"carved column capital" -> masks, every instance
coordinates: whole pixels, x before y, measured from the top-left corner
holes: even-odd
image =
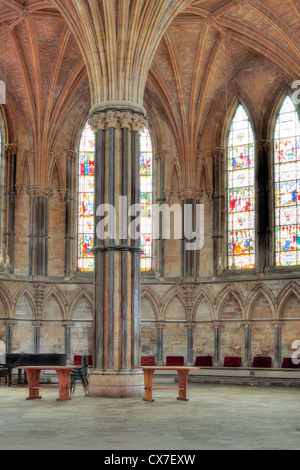
[[[120,127],[122,128],[126,128],[131,129],[133,115],[132,113],[127,111],[128,112],[121,112],[119,113]]]
[[[156,151],[155,157],[158,162],[165,161],[167,155],[167,151],[158,151],[157,153]]]
[[[23,191],[25,187],[24,185],[15,185],[15,187],[16,197],[19,198],[19,197]]]
[[[62,323],[63,327],[67,327],[70,328],[74,327],[74,322],[70,320],[67,320]]]
[[[225,149],[220,147],[212,147],[209,149],[211,156],[211,157],[220,159],[223,158],[223,157],[225,153]]]
[[[119,127],[121,113],[117,111],[114,111],[110,110],[105,113],[105,116],[106,128],[115,128]]]
[[[162,321],[157,321],[155,324],[155,326],[157,329],[161,328],[159,329],[164,329],[166,327],[166,323]]]
[[[5,151],[6,155],[12,155],[17,154],[18,148],[18,144],[5,144]]]
[[[201,199],[201,198],[203,194],[203,190],[201,189],[190,188],[186,188],[179,191],[179,195],[180,199],[184,201],[184,200],[189,199],[197,200]]]
[[[53,194],[53,190],[50,188],[42,186],[33,186],[27,188],[27,192],[30,197],[43,197],[47,199],[49,199]]]
[[[78,153],[77,151],[70,149],[65,149],[65,155],[67,160],[75,161],[77,157]]]
[[[9,320],[5,320],[5,322],[4,322],[7,328],[8,327],[13,327],[15,324],[15,320],[11,319],[7,319]]]
[[[141,132],[142,134],[147,126],[147,122],[146,118],[138,114],[133,114],[132,123],[132,130],[135,131],[136,131],[141,134]]]
[[[194,330],[195,328],[195,323],[190,321],[188,321],[184,326],[184,328],[190,330]]]
[[[104,112],[100,112],[102,113],[92,115],[89,119],[88,122],[89,125],[94,133],[96,133],[101,130],[105,130],[106,126],[106,117]]]

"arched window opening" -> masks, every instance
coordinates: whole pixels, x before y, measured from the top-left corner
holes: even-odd
[[[298,113],[290,97],[286,97],[282,105],[276,122],[274,140],[274,173],[275,195],[275,262],[277,266],[288,266],[300,264],[300,122]]]
[[[151,137],[147,128],[141,136],[141,143],[140,152],[141,156],[140,161],[141,191],[141,247],[142,251],[141,262],[141,271],[151,271],[152,263],[152,213],[151,209],[153,193],[153,155]]]
[[[255,267],[255,185],[254,181],[255,171],[254,136],[250,120],[243,106],[239,105],[232,120],[228,138],[227,165],[227,202],[228,206],[227,217],[228,259],[228,269],[247,269]]]
[[[78,269],[81,271],[88,271],[92,272],[94,269],[94,255],[92,251],[94,244],[94,173],[95,151],[95,135],[88,124],[86,123],[81,136],[79,152],[79,157],[78,212]]]
[[[78,270],[83,271],[92,272],[94,269],[94,256],[93,252],[94,242],[94,173],[95,151],[95,135],[87,122],[81,135],[79,150],[79,162],[78,201]],[[141,246],[142,250],[141,263],[141,271],[150,271],[152,266],[152,214],[151,209],[153,189],[152,190],[153,178],[153,155],[151,139],[148,129],[147,128],[141,136],[140,147],[141,206]]]

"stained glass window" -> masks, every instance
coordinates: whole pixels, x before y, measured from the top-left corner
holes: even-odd
[[[79,183],[78,206],[78,269],[82,271],[94,271],[94,256],[92,251],[94,244],[94,171],[95,149],[95,135],[87,123],[82,133],[81,138],[79,152]]]
[[[275,235],[276,265],[281,266],[300,265],[300,122],[298,113],[291,99],[287,96],[283,103],[276,123],[274,141],[275,212]]]
[[[239,105],[232,121],[228,141],[227,166],[227,193],[228,215],[228,267],[231,269],[243,269],[255,267],[255,192],[254,173],[255,169],[254,148],[254,136],[251,124],[247,114],[242,105]]]
[[[141,246],[142,250],[141,263],[141,271],[150,271],[152,262],[152,215],[151,211],[152,197],[153,171],[152,147],[151,138],[147,128],[141,136],[140,170],[141,182]]]
[[[94,244],[94,171],[95,149],[95,137],[87,122],[82,133],[79,151],[79,183],[78,206],[78,269],[82,271],[94,271],[94,256],[92,251]],[[150,271],[152,263],[152,215],[151,211],[152,197],[152,150],[151,137],[147,128],[141,136],[140,169],[141,183],[141,244],[142,248],[141,265],[141,271]]]

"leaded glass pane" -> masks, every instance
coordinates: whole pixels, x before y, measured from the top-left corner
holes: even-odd
[[[141,136],[140,147],[140,165],[141,187],[141,250],[142,248],[141,267],[141,271],[151,271],[152,247],[152,215],[151,208],[152,200],[153,182],[152,178],[153,172],[153,159],[151,137],[147,128]]]
[[[227,193],[228,215],[228,268],[242,269],[255,267],[255,195],[254,178],[255,174],[254,149],[254,137],[250,121],[243,107],[239,105],[233,118],[229,134],[227,160]]]
[[[78,206],[78,269],[82,271],[94,271],[94,256],[92,251],[94,244],[94,172],[95,150],[95,136],[88,124],[86,124],[82,133],[79,150],[79,183]]]
[[[95,152],[95,136],[87,122],[82,133],[79,148],[79,166],[78,170],[79,174],[78,191],[78,269],[82,271],[94,271],[94,256],[92,251],[94,246],[94,174]],[[147,128],[141,136],[140,168],[141,184],[141,242],[142,252],[141,267],[142,271],[147,271],[151,270],[152,260],[152,213],[151,213],[153,177],[153,159],[151,138]]]
[[[287,96],[283,103],[276,123],[274,141],[274,163],[275,217],[275,236],[276,266],[285,266],[298,265],[300,261],[300,163],[300,120],[296,109],[291,99]]]

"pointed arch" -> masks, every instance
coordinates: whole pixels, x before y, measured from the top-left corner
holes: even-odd
[[[287,304],[291,297],[295,297],[300,306],[300,286],[293,281],[291,281],[283,288],[278,297],[277,315],[279,319],[282,319],[284,315],[284,311]],[[300,317],[300,310],[298,316]]]
[[[172,192],[180,190],[182,187],[182,176],[179,162],[175,157],[170,167],[169,173],[166,178],[166,187]]]
[[[81,285],[74,291],[69,299],[67,317],[70,321],[73,317],[76,306],[81,299],[84,298],[89,306],[90,306],[92,312],[94,306],[92,293],[89,290],[85,285]]]
[[[13,300],[10,293],[7,288],[3,285],[1,285],[0,288],[0,302],[1,300],[4,308],[5,317],[7,318],[11,318],[12,316],[13,304]]]
[[[219,294],[217,297],[216,302],[216,308],[217,320],[221,320],[225,306],[230,299],[232,297],[237,303],[240,308],[241,312],[241,319],[245,319],[245,303],[244,298],[242,294],[238,289],[231,285],[227,285]]]
[[[272,85],[266,94],[265,99],[263,103],[262,108],[264,112],[260,121],[260,132],[261,138],[268,141],[272,141],[274,139],[274,135],[277,118],[279,114],[282,104],[286,96],[292,96],[291,88],[289,83],[286,78],[281,75]]]
[[[173,287],[167,291],[163,296],[161,300],[162,307],[161,320],[165,320],[167,310],[172,300],[176,299],[181,304],[184,314],[185,319],[186,317],[186,311],[184,294],[179,287]]]
[[[60,310],[61,316],[64,321],[67,317],[66,312],[66,306],[67,302],[65,296],[61,290],[56,287],[56,286],[53,285],[47,289],[44,295],[44,297],[42,307],[42,316],[44,315],[46,308],[47,304],[53,299],[55,300]]]
[[[61,171],[60,172],[60,167],[58,159],[56,158],[57,157],[53,158],[51,166],[49,172],[49,188],[53,188],[55,181],[56,180],[58,184],[58,188],[54,188],[57,189],[61,189],[63,188]]]
[[[160,309],[161,305],[160,299],[158,295],[148,286],[144,286],[142,289],[141,294],[141,300],[146,299],[148,300],[153,310],[153,312],[155,316],[156,321],[160,321],[161,319]]]
[[[15,318],[17,308],[21,298],[22,298],[24,295],[27,300],[28,301],[32,311],[32,314],[33,318],[37,318],[37,313],[34,294],[34,290],[30,284],[26,282],[26,283],[19,288],[15,293],[13,297],[12,304],[13,304],[12,317]]]
[[[246,313],[247,319],[252,319],[254,314],[254,309],[257,302],[261,297],[267,301],[270,307],[273,320],[276,318],[276,306],[277,300],[273,293],[266,285],[262,284],[257,284],[252,290],[249,294],[246,300],[247,309]],[[263,318],[265,317],[260,317]]]
[[[198,307],[200,306],[204,299],[204,301],[206,301],[209,307],[211,320],[217,320],[217,318],[215,318],[215,310],[214,306],[215,304],[215,300],[211,292],[205,285],[201,285],[196,291],[194,297],[194,303],[192,313],[192,321],[196,321]]]

